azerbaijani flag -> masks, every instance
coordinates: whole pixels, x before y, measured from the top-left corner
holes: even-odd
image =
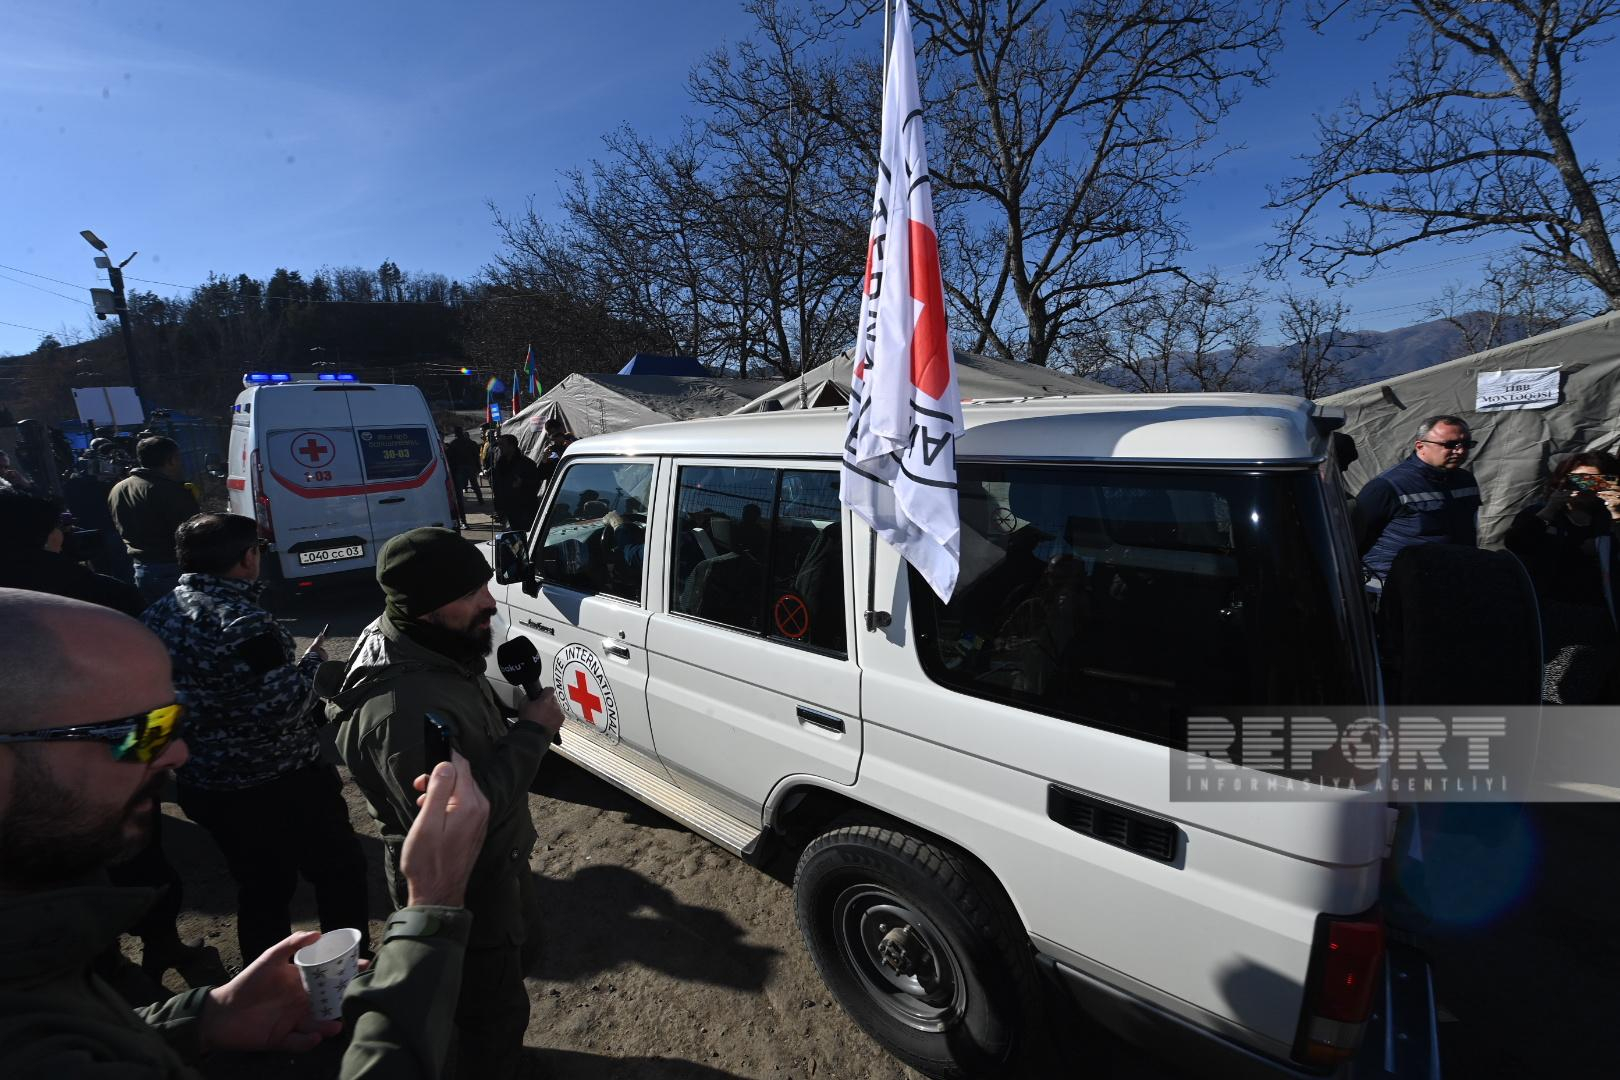
[[[532,344],[530,344],[527,349],[524,371],[527,385],[527,391],[532,399],[540,397],[540,388],[538,377],[537,366]]]

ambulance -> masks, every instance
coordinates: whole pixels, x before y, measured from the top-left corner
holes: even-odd
[[[251,373],[244,376],[243,390],[233,405],[226,475],[230,512],[257,519],[260,537],[270,543],[263,562],[263,578],[308,586],[316,580],[354,572],[374,573],[377,550],[392,536],[422,526],[456,527],[452,481],[428,403],[415,386],[360,382],[353,373]]]

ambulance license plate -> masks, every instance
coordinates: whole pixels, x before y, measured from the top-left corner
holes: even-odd
[[[310,565],[323,564],[362,557],[364,553],[364,545],[349,545],[302,552],[298,553],[298,562],[302,565]]]

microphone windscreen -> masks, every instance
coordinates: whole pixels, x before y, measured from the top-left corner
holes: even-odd
[[[504,677],[512,684],[522,686],[539,681],[542,667],[540,657],[533,643],[526,638],[516,637],[505,641],[497,650],[497,663]]]

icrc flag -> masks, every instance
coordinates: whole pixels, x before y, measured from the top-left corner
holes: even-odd
[[[963,432],[960,398],[947,326],[907,0],[898,0],[884,92],[879,173],[873,208],[842,469],[841,503],[863,519],[921,573],[942,600],[950,600],[961,563],[954,442]]]

